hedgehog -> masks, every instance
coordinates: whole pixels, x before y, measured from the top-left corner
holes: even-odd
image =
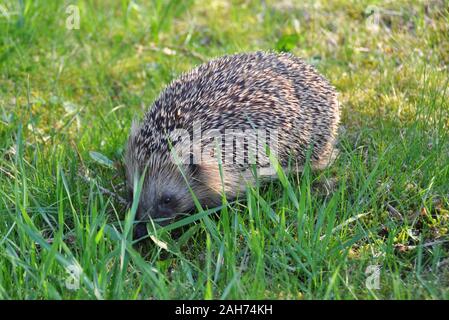
[[[162,225],[166,225],[178,217],[195,211],[200,203],[201,208],[211,208],[221,205],[224,197],[228,200],[233,200],[245,193],[248,187],[259,179],[272,179],[276,177],[276,167],[300,171],[305,162],[309,161],[312,169],[323,169],[332,163],[338,153],[335,147],[340,116],[337,93],[333,86],[309,64],[289,53],[255,52],[223,56],[209,61],[182,75],[167,86],[145,114],[142,122],[133,121],[125,152],[125,163],[128,191],[132,197],[135,178],[144,176],[136,213],[137,226],[134,230],[134,238],[140,238],[146,235],[146,224],[151,218]]]

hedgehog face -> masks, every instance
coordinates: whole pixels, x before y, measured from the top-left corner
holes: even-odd
[[[163,175],[158,172],[150,172],[146,177],[140,198],[137,214],[137,219],[141,221],[146,221],[150,218],[155,219],[159,224],[164,225],[168,223],[179,214],[184,212],[190,209],[190,205],[194,203],[190,199],[190,195],[187,187],[182,180],[182,176],[178,178],[177,174],[170,176]]]
[[[184,204],[186,196],[188,195],[188,189],[181,184],[175,179],[166,176],[162,177],[157,173],[150,171],[145,178],[140,195],[138,207],[136,215],[136,220],[143,221],[147,221],[151,218],[162,224],[167,224],[163,222],[172,218],[178,213],[182,211],[185,206]],[[131,184],[128,182],[128,188],[129,198],[132,202],[134,195],[134,191]],[[133,177],[129,177],[127,181],[133,181]]]
[[[191,212],[194,207],[194,203],[186,183],[180,171],[169,164],[165,166],[161,166],[159,161],[158,167],[147,167],[147,169],[139,199],[138,208],[136,214],[136,219],[139,223],[134,230],[134,238],[141,238],[147,234],[145,222],[153,218],[155,222],[163,226],[168,224],[180,215]],[[127,169],[128,192],[131,200],[134,194],[131,181],[134,181],[135,174],[131,174]],[[183,172],[190,173],[187,166]]]

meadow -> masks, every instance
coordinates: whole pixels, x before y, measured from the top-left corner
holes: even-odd
[[[255,1],[189,0],[113,1],[1,0],[0,9],[0,299],[449,299],[449,4],[446,0],[412,1]],[[151,237],[139,247],[132,242],[132,229],[135,207],[127,208],[114,194],[124,197],[122,172],[123,152],[133,118],[140,118],[166,84],[194,66],[220,55],[259,50],[289,51],[314,65],[337,88],[343,113],[338,144],[340,156],[332,166],[316,173],[306,168],[302,173],[286,175],[279,171],[280,180],[253,186],[240,200],[198,212],[164,228],[150,225]]]

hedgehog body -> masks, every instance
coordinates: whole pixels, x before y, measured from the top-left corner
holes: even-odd
[[[340,114],[336,91],[314,68],[291,54],[255,52],[221,57],[204,64],[181,76],[166,87],[145,115],[141,124],[134,123],[128,142],[125,159],[128,185],[132,186],[135,175],[146,172],[137,215],[138,220],[145,220],[149,217],[171,219],[179,214],[191,211],[194,207],[192,191],[203,206],[213,206],[221,204],[223,193],[231,200],[245,190],[247,184],[254,180],[254,167],[261,177],[274,175],[270,170],[270,161],[266,151],[269,150],[283,167],[301,166],[309,154],[313,168],[324,168],[335,156],[335,143]]]

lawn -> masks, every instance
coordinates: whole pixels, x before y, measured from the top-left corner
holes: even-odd
[[[449,299],[449,5],[446,0],[418,1],[242,1],[111,1],[4,0],[0,2],[0,299],[398,299]],[[197,213],[166,228],[151,227],[151,238],[141,245],[132,244],[133,213],[114,194],[124,196],[122,166],[124,147],[133,118],[140,118],[164,86],[186,70],[219,55],[257,50],[289,51],[312,64],[337,88],[342,108],[342,120],[338,146],[341,152],[336,162],[324,171],[293,174],[271,183],[253,186],[240,200]]]

